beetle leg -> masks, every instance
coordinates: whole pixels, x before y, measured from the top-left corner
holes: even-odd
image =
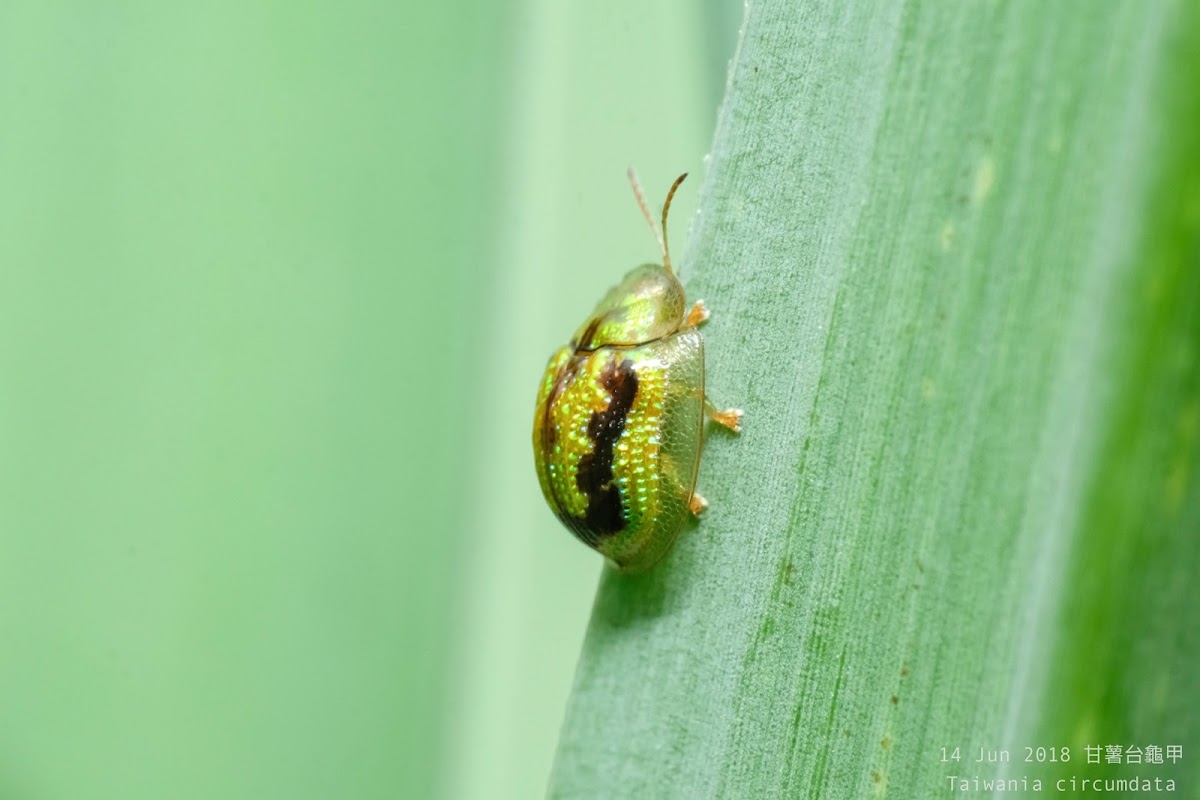
[[[733,408],[723,410],[719,410],[705,397],[705,410],[709,418],[721,425],[736,433],[741,433],[741,421],[744,413],[741,409]]]
[[[694,327],[706,321],[709,317],[710,313],[703,300],[697,300],[688,313],[685,319],[685,326]]]
[[[694,492],[693,493],[689,502],[689,508],[692,514],[699,517],[708,507],[708,502],[701,494]]]

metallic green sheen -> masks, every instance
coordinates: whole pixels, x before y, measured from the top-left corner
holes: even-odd
[[[691,515],[689,507],[695,486],[705,418],[703,341],[696,328],[684,325],[684,292],[675,277],[659,265],[644,265],[633,270],[600,301],[571,343],[559,349],[550,359],[538,393],[533,429],[533,448],[539,483],[549,506],[569,530],[626,572],[644,571],[663,557]]]
[[[608,291],[572,338],[579,349],[590,350],[606,345],[636,345],[662,338],[679,329],[684,319],[685,299],[683,288],[673,274],[656,264],[646,264],[635,268],[626,274],[622,281]]]

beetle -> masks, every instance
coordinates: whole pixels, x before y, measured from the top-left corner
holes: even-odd
[[[545,499],[558,518],[578,538],[604,555],[622,572],[646,571],[666,554],[690,515],[699,516],[709,504],[694,490],[707,418],[737,433],[741,431],[741,409],[718,410],[706,397],[703,340],[698,328],[710,315],[702,299],[686,311],[685,292],[672,269],[667,238],[667,216],[672,199],[687,173],[675,179],[662,207],[661,232],[656,228],[633,169],[627,172],[636,200],[661,249],[662,264],[647,263],[633,269],[602,298],[571,339],[551,356],[538,392],[532,438],[536,471]]]

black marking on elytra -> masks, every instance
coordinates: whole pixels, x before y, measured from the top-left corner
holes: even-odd
[[[586,358],[576,355],[559,369],[543,408],[543,423],[541,427],[541,445],[543,457],[548,466],[554,463],[554,448],[557,441],[557,429],[553,421],[553,411],[561,395],[575,378]],[[554,497],[553,505],[556,512],[573,531],[576,526],[569,520],[572,519],[561,510],[565,508],[554,487],[554,480],[547,482]]]
[[[589,325],[581,335],[576,345],[578,349],[583,350],[589,345],[603,320],[603,317],[594,317]]]
[[[553,422],[553,411],[559,398],[578,370],[576,359],[572,359],[559,368],[543,407],[542,442],[542,449],[544,457],[548,460],[552,459],[554,445],[557,441],[557,430]]]
[[[625,528],[626,520],[619,489],[613,482],[614,448],[623,431],[638,390],[638,380],[632,361],[624,359],[619,362],[613,359],[601,370],[600,380],[611,400],[604,410],[593,412],[587,427],[587,434],[594,444],[593,451],[580,459],[576,481],[578,489],[588,497],[588,505],[584,519],[591,538],[597,540],[603,536],[610,536]]]

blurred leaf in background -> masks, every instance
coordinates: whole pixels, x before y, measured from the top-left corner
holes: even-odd
[[[637,164],[653,196],[679,171],[702,169],[741,4],[666,2],[569,7],[540,0],[402,5],[357,0],[341,4],[9,3],[0,8],[0,640],[0,796],[7,798],[528,797],[542,793],[600,562],[555,524],[538,495],[529,452],[530,407],[545,359],[621,272],[656,253],[623,181],[626,164]],[[681,195],[676,234],[681,242],[696,192]]]
[[[0,10],[0,654],[0,796],[7,798],[427,797],[435,790],[457,584],[480,421],[479,347],[492,272],[511,20],[497,4],[466,0],[447,4],[342,3],[6,3]]]

